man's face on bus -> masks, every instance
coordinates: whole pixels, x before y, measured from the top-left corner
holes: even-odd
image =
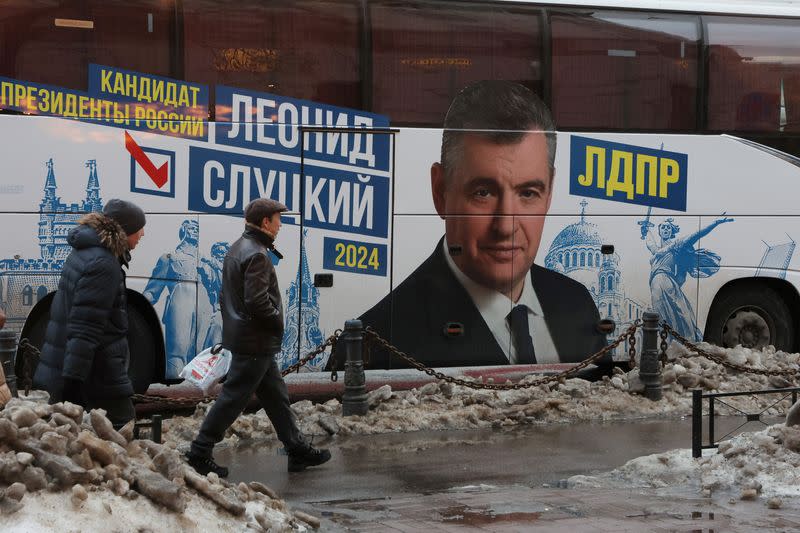
[[[517,299],[537,253],[546,213],[550,207],[552,182],[545,135],[539,132],[525,134],[519,143],[499,144],[478,135],[468,134],[461,138],[461,163],[446,176],[440,163],[433,164],[431,171],[433,198],[438,214],[446,220],[446,234],[448,246],[461,246],[461,253],[451,255],[455,263],[472,280]]]

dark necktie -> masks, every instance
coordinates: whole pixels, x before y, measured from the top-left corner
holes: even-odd
[[[537,364],[532,336],[530,334],[528,315],[528,308],[524,305],[516,305],[506,317],[510,326],[512,341],[516,350],[517,360],[517,364]]]

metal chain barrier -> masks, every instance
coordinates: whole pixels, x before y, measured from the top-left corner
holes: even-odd
[[[629,346],[628,352],[629,356],[629,370],[633,370],[636,366],[636,343],[635,334],[631,333],[628,340]],[[638,318],[634,323],[633,327],[638,327],[640,323]]]
[[[380,336],[370,327],[364,328],[363,359],[368,361],[372,347],[377,346],[408,363],[411,367],[439,380],[475,390],[518,390],[536,387],[569,378],[607,355],[613,350],[627,340],[628,344],[629,365],[631,369],[636,368],[636,342],[635,333],[641,326],[641,320],[636,320],[630,327],[612,342],[574,367],[554,375],[523,383],[501,384],[475,382],[449,376],[430,368],[398,349]],[[782,376],[797,377],[797,370],[776,370],[756,369],[727,361],[724,357],[713,354],[701,348],[677,332],[668,323],[661,321],[661,329],[660,358],[663,364],[666,360],[667,337],[671,336],[692,352],[705,357],[721,365],[738,371],[770,376]],[[330,347],[331,351],[331,381],[338,381],[335,346],[343,330],[337,329],[325,342],[282,371],[282,377],[295,372]],[[143,403],[169,405],[175,407],[189,407],[216,399],[217,395],[208,395],[201,397],[168,397],[156,395],[134,394],[132,400],[136,403]],[[19,346],[22,350],[23,360],[23,374],[20,380],[27,396],[32,386],[32,363],[39,360],[40,351],[25,338],[20,341]]]
[[[723,366],[742,372],[770,376],[785,376],[794,378],[798,375],[798,370],[776,370],[756,369],[743,365],[728,361],[723,357],[709,352],[697,346],[697,344],[690,341],[672,328],[668,323],[662,321],[662,350],[666,351],[666,336],[664,332],[669,334],[685,347],[699,355],[707,358]]]
[[[668,361],[667,351],[668,345],[667,341],[668,333],[666,329],[662,327],[659,334],[661,339],[660,346],[660,353],[659,358],[662,365],[666,365]]]
[[[32,387],[32,361],[35,361],[37,365],[40,354],[40,350],[30,343],[27,338],[23,338],[19,343],[19,348],[22,348],[23,358],[23,375],[19,377],[21,384],[26,396],[29,394]]]
[[[370,338],[373,344],[381,347],[390,353],[402,359],[414,368],[439,380],[476,390],[521,390],[559,381],[575,374],[605,356],[626,340],[635,345],[635,333],[641,322],[638,320],[613,342],[572,368],[557,374],[525,383],[500,384],[486,383],[479,383],[449,376],[435,370],[427,366],[401,351],[384,339],[369,327],[365,328],[365,338]]]
[[[201,403],[215,400],[217,395],[208,395],[201,397],[168,397],[156,395],[134,394],[131,399],[135,403],[143,403],[169,405],[175,407],[191,407]],[[19,346],[23,351],[23,374],[21,381],[27,396],[30,391],[32,384],[32,375],[31,362],[38,359],[40,355],[40,350],[31,344],[27,338],[20,341]],[[296,371],[330,347],[334,348],[331,357],[335,357],[335,345],[342,331],[338,328],[325,342],[304,356],[297,362],[283,370],[281,374],[285,376]],[[331,380],[335,382],[338,378],[335,361],[331,361]]]

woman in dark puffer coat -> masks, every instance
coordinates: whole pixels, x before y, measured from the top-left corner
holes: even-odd
[[[118,428],[135,417],[131,397],[134,391],[128,375],[129,357],[125,274],[121,267],[128,264],[130,253],[144,233],[145,216],[142,210],[132,203],[117,199],[108,201],[102,213],[91,213],[78,220],[78,226],[71,230],[67,239],[73,250],[65,261],[57,290],[50,309],[50,318],[40,359],[34,378],[34,386],[49,391],[51,403],[66,401],[81,405],[86,409],[101,408],[106,410],[109,420]]]

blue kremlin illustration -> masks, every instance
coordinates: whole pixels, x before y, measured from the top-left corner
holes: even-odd
[[[57,195],[56,176],[53,159],[45,162],[46,174],[43,198],[39,206],[38,238],[40,250],[40,258],[27,259],[16,256],[12,258],[0,259],[0,303],[8,317],[7,328],[20,332],[29,313],[34,306],[49,293],[56,290],[60,274],[64,261],[72,250],[66,240],[69,232],[84,213],[95,211],[101,211],[103,204],[100,195],[100,188],[96,160],[92,159],[85,162],[88,173],[85,199],[78,203],[66,204]]]
[[[324,342],[324,335],[319,326],[320,309],[319,304],[319,290],[314,286],[309,269],[305,245],[307,230],[304,230],[300,253],[300,263],[296,278],[291,284],[286,293],[285,328],[282,344],[282,350],[278,358],[278,367],[283,369],[289,366]],[[303,371],[321,371],[327,361],[328,354],[324,352],[313,359],[304,367]]]
[[[143,294],[153,306],[164,298],[164,311],[160,319],[164,328],[167,363],[167,378],[177,378],[180,371],[197,353],[221,341],[222,324],[219,307],[223,260],[229,248],[229,242],[216,242],[211,245],[208,256],[198,257],[199,227],[197,220],[185,219],[177,230],[178,243],[174,249],[161,255],[152,269],[152,274]],[[6,328],[20,333],[27,317],[38,302],[56,289],[64,261],[73,248],[67,243],[68,233],[85,213],[101,211],[103,207],[97,161],[92,159],[85,162],[88,173],[85,198],[79,202],[66,204],[57,194],[55,162],[51,159],[45,163],[46,173],[43,198],[39,206],[38,238],[40,251],[40,258],[24,258],[18,257],[0,259],[0,304],[8,318]],[[300,354],[305,354],[323,342],[324,335],[319,326],[319,292],[312,282],[303,238],[297,274],[286,293],[285,334],[279,361],[282,369],[298,360],[298,338]],[[307,370],[321,370],[328,355],[323,353],[310,362]],[[271,254],[272,262],[278,264],[278,258]]]

